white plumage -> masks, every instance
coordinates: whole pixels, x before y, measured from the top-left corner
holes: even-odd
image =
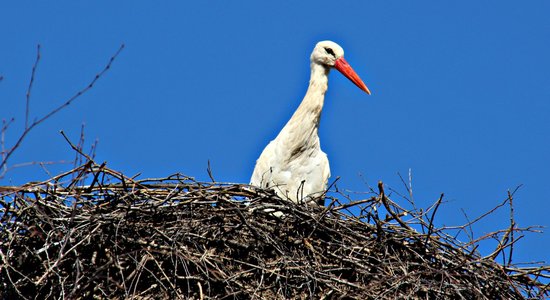
[[[251,179],[251,185],[266,188],[273,188],[279,196],[301,204],[308,196],[315,197],[325,192],[330,174],[329,162],[326,154],[321,150],[318,132],[321,114],[324,102],[324,97],[328,87],[328,76],[330,69],[334,67],[353,82],[360,88],[369,94],[371,93],[363,82],[344,59],[344,50],[337,44],[330,41],[323,41],[316,44],[311,56],[311,75],[308,89],[304,98],[298,108],[276,138],[269,143],[263,151],[257,161]]]

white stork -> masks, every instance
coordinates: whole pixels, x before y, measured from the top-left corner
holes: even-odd
[[[330,174],[329,162],[326,154],[321,150],[318,132],[321,114],[328,85],[328,75],[331,68],[335,68],[361,89],[370,95],[370,91],[344,58],[344,50],[337,44],[331,41],[320,41],[315,47],[310,57],[311,65],[311,73],[309,85],[305,96],[298,108],[276,138],[269,143],[259,157],[252,175],[250,184],[256,186],[264,188],[273,188],[279,196],[297,203],[300,203],[308,197],[318,196],[325,192]]]

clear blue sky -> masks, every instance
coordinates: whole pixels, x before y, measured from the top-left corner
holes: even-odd
[[[550,30],[550,2],[546,1],[430,1],[357,1],[355,5],[347,1],[274,2],[242,1],[237,6],[226,1],[193,2],[173,1],[2,1],[0,8],[0,74],[5,78],[0,83],[0,118],[17,117],[6,138],[9,147],[23,127],[25,94],[38,43],[42,44],[42,56],[32,94],[31,115],[39,117],[87,84],[123,42],[127,45],[111,69],[88,94],[32,132],[10,163],[72,159],[74,155],[58,132],[62,128],[75,142],[84,121],[88,142],[99,138],[97,159],[129,175],[141,173],[141,178],[166,176],[177,171],[207,181],[206,167],[209,159],[217,181],[248,182],[256,159],[267,142],[274,138],[302,99],[309,79],[309,55],[317,40],[332,39],[344,47],[347,59],[374,93],[369,97],[338,73],[332,71],[320,131],[323,150],[329,155],[333,177],[340,176],[339,188],[363,192],[380,180],[403,192],[397,172],[405,175],[412,169],[415,198],[418,206],[428,206],[444,191],[447,202],[435,222],[454,226],[466,222],[460,208],[472,218],[502,202],[508,190],[523,184],[514,201],[518,225],[550,225]],[[550,260],[550,233],[529,235],[516,247],[517,261]],[[6,185],[46,179],[47,175],[37,167],[13,170],[0,184]],[[477,236],[508,225],[508,212],[506,208],[473,228]],[[54,174],[70,166],[59,166],[50,168]],[[486,255],[494,245],[481,249]]]

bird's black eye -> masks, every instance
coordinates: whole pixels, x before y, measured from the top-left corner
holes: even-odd
[[[326,52],[326,53],[332,55],[334,57],[335,57],[335,53],[334,52],[331,48],[326,47],[324,48]]]

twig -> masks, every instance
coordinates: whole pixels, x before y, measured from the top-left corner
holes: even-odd
[[[379,181],[378,184],[381,202],[382,202],[385,208],[392,217],[393,219],[397,221],[400,225],[409,230],[412,230],[410,226],[401,219],[391,208],[388,202],[388,199],[385,195],[385,194],[382,181]]]
[[[510,238],[512,242],[510,245],[508,260],[508,261],[505,266],[510,266],[512,262],[513,254],[513,248],[515,241],[514,234],[514,230],[516,226],[514,215],[513,196],[513,195],[508,189],[508,195],[510,210]]]
[[[208,160],[207,163],[207,171],[208,175],[214,184],[216,182],[213,176],[211,167],[210,160]]]
[[[428,231],[426,235],[425,246],[426,248],[428,245],[428,243],[431,235],[433,231],[433,221],[436,213],[441,203],[444,196],[444,193],[442,193],[437,201],[435,205],[435,207],[431,215],[428,226]]]
[[[325,194],[333,187],[335,187],[337,182],[340,180],[340,176],[336,176],[336,177],[327,188],[325,192]]]
[[[85,136],[84,131],[85,127],[85,123],[82,123],[81,127],[80,136],[77,146],[77,148],[81,151],[83,151],[84,144],[85,140]],[[75,167],[82,164],[82,158],[83,156],[77,151],[75,151],[75,155],[74,166]]]
[[[2,161],[5,161],[7,153],[5,147],[5,134],[7,130],[11,124],[14,120],[14,118],[12,118],[8,121],[7,122],[4,118],[2,121],[2,128],[0,133],[0,137],[1,155]],[[3,168],[0,168],[0,177],[1,179],[3,173],[4,175],[7,171],[7,165],[4,165]]]
[[[470,220],[468,216],[464,210],[464,209],[461,208],[461,212],[462,212],[466,220],[469,225],[464,228],[463,231],[465,231],[469,239],[469,240],[473,240],[474,238],[473,228],[472,228]],[[457,236],[460,232],[460,230],[458,234],[457,232]],[[457,237],[456,235],[455,238]]]
[[[63,130],[60,130],[60,133],[71,147],[73,150],[79,154],[87,159],[87,161],[90,161],[95,163],[93,159],[89,156],[86,153],[82,152],[82,149],[72,143],[66,135]]]
[[[409,169],[408,176],[408,184],[403,177],[400,172],[396,172],[399,177],[401,182],[407,191],[409,195],[408,197],[402,196],[401,197],[406,200],[416,209],[416,207],[414,203],[413,193],[412,186],[412,169]]]
[[[29,120],[30,102],[31,92],[33,85],[35,77],[36,70],[41,57],[41,55],[40,51],[41,47],[39,43],[37,46],[37,53],[35,62],[33,65],[32,69],[31,76],[27,90],[26,95],[25,117],[25,129],[26,131],[29,127]]]
[[[339,205],[340,206],[336,206],[331,210],[336,211],[350,208],[351,207],[358,206],[362,204],[375,202],[376,201],[376,197],[372,197],[368,199],[365,199],[357,201],[355,201]]]

